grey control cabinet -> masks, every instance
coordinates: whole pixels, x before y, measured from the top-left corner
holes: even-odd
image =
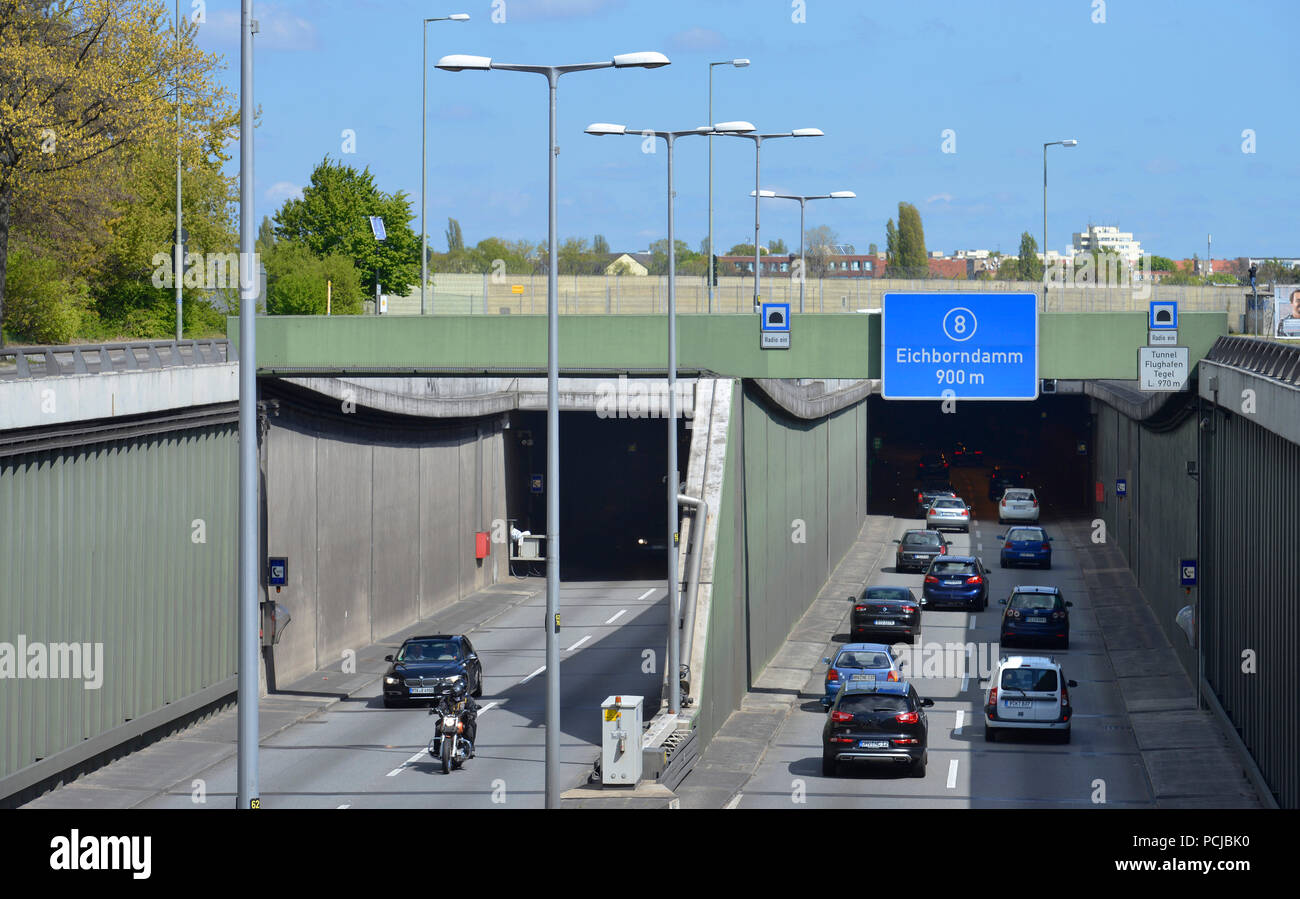
[[[602,783],[606,785],[636,785],[642,777],[642,732],[643,696],[609,696],[602,704],[602,744],[601,767]]]

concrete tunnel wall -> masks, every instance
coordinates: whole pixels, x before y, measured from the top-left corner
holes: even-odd
[[[867,515],[867,404],[864,398],[818,420],[801,420],[779,409],[753,382],[732,382],[732,399],[709,610],[707,663],[703,678],[697,731],[706,742],[740,704],[746,690],[774,655],[854,541]]]
[[[475,560],[474,532],[491,530],[491,520],[506,517],[503,435],[498,417],[402,428],[357,414],[333,418],[281,403],[278,414],[270,413],[265,441],[265,549],[268,557],[287,556],[289,583],[278,596],[272,588],[269,596],[288,607],[293,618],[274,650],[274,677],[280,686],[315,670],[339,663],[344,653],[384,638],[506,576],[504,546],[492,545],[488,559]]]

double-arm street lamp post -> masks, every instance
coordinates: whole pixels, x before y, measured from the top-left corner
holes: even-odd
[[[541,74],[546,77],[549,89],[548,193],[548,373],[546,495],[547,525],[546,530],[547,610],[545,623],[547,688],[545,717],[546,745],[545,806],[549,808],[559,808],[560,711],[559,654],[559,565],[560,561],[559,492],[558,304],[558,255],[556,221],[557,200],[556,193],[556,91],[559,76],[572,72],[608,68],[657,68],[670,64],[668,57],[656,52],[639,52],[616,56],[607,61],[559,66],[529,65],[498,63],[487,57],[467,55],[444,56],[435,66],[441,70],[457,72],[464,70],[486,71],[493,69]]]
[[[716,254],[713,238],[713,159],[712,136],[713,132],[709,132],[708,218],[708,255],[709,259],[708,284],[708,312],[713,312],[715,268],[714,258]],[[717,62],[709,62],[709,126],[714,126],[712,102],[713,67],[721,65],[730,65],[738,68],[749,67],[750,61],[746,57]]]
[[[760,198],[779,198],[799,201],[801,214],[800,221],[800,252],[799,277],[800,289],[799,312],[804,313],[804,286],[806,279],[806,265],[804,253],[805,219],[806,202],[810,200],[857,198],[854,191],[836,191],[826,195],[786,195],[764,190],[757,193]]]
[[[669,606],[669,714],[680,713],[680,669],[681,665],[680,596],[678,573],[678,504],[679,484],[677,435],[677,337],[676,328],[674,190],[673,181],[675,140],[682,136],[753,131],[753,126],[747,122],[725,122],[715,125],[683,131],[629,130],[626,126],[596,122],[586,129],[586,133],[599,136],[610,135],[654,136],[665,140],[667,149],[668,239],[668,358],[667,366],[668,395],[667,526],[667,579]]]

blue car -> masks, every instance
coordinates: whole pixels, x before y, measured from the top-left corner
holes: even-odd
[[[978,557],[943,555],[935,558],[927,570],[923,583],[921,604],[924,611],[944,607],[954,607],[976,611],[986,608],[988,604],[989,586],[988,570]]]
[[[829,666],[825,677],[825,694],[821,701],[823,708],[829,708],[844,684],[852,682],[890,682],[902,680],[890,647],[877,643],[849,643],[840,648],[834,657],[826,657],[822,661]]]
[[[998,601],[1007,607],[1003,614],[1000,631],[1000,641],[1003,647],[1016,643],[1047,643],[1062,649],[1069,649],[1069,609],[1073,604],[1064,600],[1059,588],[1052,586],[1016,586],[1009,598]]]
[[[1005,541],[1001,549],[1000,566],[1004,568],[1020,565],[1031,565],[1047,569],[1051,569],[1052,551],[1051,544],[1052,540],[1041,527],[1032,526],[1012,527],[1006,535],[998,535],[998,539]]]

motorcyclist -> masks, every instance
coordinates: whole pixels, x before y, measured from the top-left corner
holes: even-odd
[[[467,693],[466,683],[463,679],[453,684],[449,692],[443,694],[436,708],[430,707],[430,714],[448,715],[455,714],[462,725],[462,738],[468,745],[468,758],[475,757],[475,743],[477,732],[477,714],[480,707]]]

